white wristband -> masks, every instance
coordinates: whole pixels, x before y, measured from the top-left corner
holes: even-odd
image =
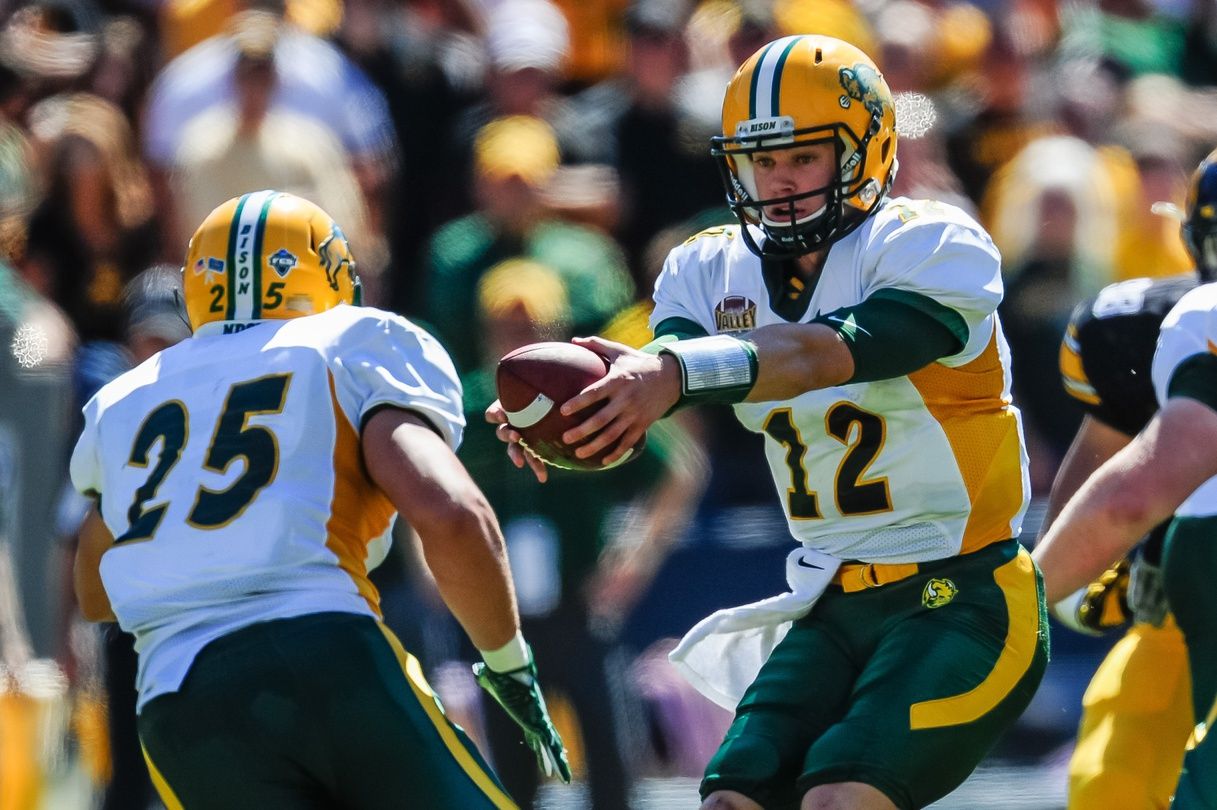
[[[729,389],[750,388],[755,381],[756,369],[755,349],[746,341],[726,335],[711,336],[676,341],[663,345],[659,352],[672,354],[679,361],[682,375],[682,394],[687,397]]]
[[[484,661],[490,669],[498,673],[503,673],[525,668],[532,662],[532,656],[528,646],[524,640],[521,632],[517,630],[513,638],[500,648],[490,651],[479,651]]]

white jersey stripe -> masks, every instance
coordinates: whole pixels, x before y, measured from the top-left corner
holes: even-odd
[[[776,41],[768,47],[756,69],[757,79],[754,85],[754,118],[759,119],[770,118],[779,115],[773,102],[775,82],[780,79],[779,69],[787,52],[800,37],[796,36],[789,36]]]

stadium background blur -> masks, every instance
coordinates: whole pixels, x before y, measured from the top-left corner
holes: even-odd
[[[180,267],[188,234],[211,207],[238,193],[268,186],[305,196],[327,209],[348,232],[370,302],[419,320],[443,339],[475,392],[487,364],[523,340],[599,332],[636,345],[645,341],[650,286],[668,249],[702,228],[731,221],[707,144],[717,131],[722,91],[735,66],[762,43],[789,33],[824,33],[847,39],[874,56],[898,98],[899,162],[894,193],[949,201],[977,215],[1002,249],[1007,290],[1001,311],[1014,356],[1015,394],[1027,431],[1035,496],[1022,539],[1032,544],[1052,476],[1081,416],[1059,385],[1056,352],[1073,304],[1114,280],[1186,272],[1189,265],[1167,203],[1181,205],[1186,174],[1217,140],[1217,4],[1198,0],[285,0],[10,0],[0,3],[0,810],[97,807],[121,754],[107,747],[101,633],[74,616],[68,562],[84,507],[66,487],[66,464],[83,398],[141,354],[141,339],[177,340],[169,266]],[[712,609],[776,593],[789,540],[762,468],[761,445],[722,410],[683,415],[663,441],[653,489],[603,492],[602,517],[560,537],[545,511],[506,527],[525,619],[578,621],[607,667],[607,714],[579,729],[578,700],[553,699],[576,763],[576,785],[542,787],[538,807],[587,807],[585,739],[612,722],[637,807],[693,806],[697,778],[727,720],[667,668],[664,647]],[[977,775],[939,807],[1054,808],[1063,806],[1065,770],[1086,682],[1109,642],[1057,631],[1048,675],[1034,703]],[[486,732],[458,633],[429,590],[403,528],[396,553],[378,572],[387,620],[422,661],[450,711],[477,736]],[[487,464],[481,482],[518,500],[505,465]],[[144,807],[111,797],[111,807]]]

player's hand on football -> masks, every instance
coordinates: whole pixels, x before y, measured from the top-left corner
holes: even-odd
[[[496,425],[496,435],[498,439],[506,443],[509,458],[516,467],[522,469],[527,465],[532,471],[538,480],[543,483],[547,480],[548,474],[544,463],[534,455],[528,452],[521,443],[521,434],[509,425],[506,412],[497,398],[485,411],[485,417],[488,422]]]
[[[549,777],[557,776],[565,783],[571,783],[571,772],[563,743],[551,720],[538,682],[535,662],[530,661],[526,667],[502,673],[496,672],[481,662],[474,665],[473,670],[477,683],[488,692],[522,729],[526,743],[536,756],[541,770]]]
[[[680,395],[680,370],[674,358],[642,352],[631,347],[597,337],[574,338],[574,343],[597,352],[611,363],[607,374],[561,406],[563,415],[572,415],[602,400],[604,405],[580,424],[563,433],[562,441],[572,445],[588,439],[576,452],[577,457],[587,458],[609,447],[616,447],[604,460],[606,465],[615,462],[640,441],[649,427],[676,404]]]

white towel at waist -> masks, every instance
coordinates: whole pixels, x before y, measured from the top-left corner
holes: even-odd
[[[796,620],[806,615],[830,583],[842,561],[834,557],[805,547],[798,547],[786,558],[786,578],[791,591],[746,605],[719,610],[701,621],[686,634],[668,656],[679,672],[701,693],[725,709],[734,710],[748,685],[755,679],[765,661]]]

